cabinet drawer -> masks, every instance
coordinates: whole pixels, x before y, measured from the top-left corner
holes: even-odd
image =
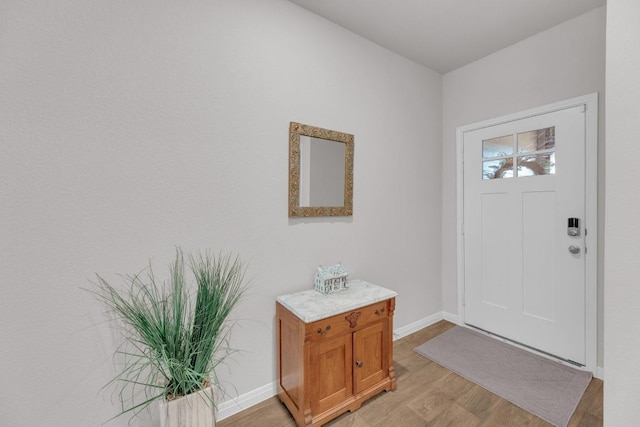
[[[358,326],[363,326],[372,322],[389,316],[389,300],[378,302],[362,309],[362,313],[358,320]]]
[[[385,300],[371,305],[352,310],[347,312],[310,323],[306,325],[306,334],[312,341],[316,341],[325,338],[337,336],[346,332],[358,329],[372,322],[389,316],[389,300]]]

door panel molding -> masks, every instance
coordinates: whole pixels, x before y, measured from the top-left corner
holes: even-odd
[[[585,237],[585,293],[585,316],[586,320],[585,329],[585,347],[586,361],[585,368],[595,373],[597,368],[597,328],[598,320],[597,307],[598,303],[597,288],[597,250],[598,244],[597,193],[598,125],[597,121],[598,113],[598,93],[593,93],[573,98],[527,110],[459,127],[456,129],[457,169],[457,285],[458,321],[459,325],[465,325],[465,293],[464,273],[465,269],[464,226],[464,201],[463,148],[464,134],[468,132],[562,110],[582,106],[586,109],[585,114],[585,145],[586,155],[585,166],[586,206],[584,224],[584,228],[588,233]]]

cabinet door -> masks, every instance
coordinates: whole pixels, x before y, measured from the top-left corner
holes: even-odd
[[[311,363],[311,374],[308,384],[313,397],[311,404],[312,414],[318,414],[339,404],[353,395],[352,346],[352,334],[345,334],[337,337],[321,340],[313,344],[310,349]]]
[[[388,348],[387,329],[388,322],[381,321],[362,329],[354,333],[354,370],[355,392],[356,394],[361,392],[385,379],[388,376],[389,358]]]

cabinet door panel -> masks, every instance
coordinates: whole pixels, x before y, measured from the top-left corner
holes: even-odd
[[[311,348],[311,372],[310,385],[314,397],[311,403],[313,413],[317,414],[329,409],[342,402],[353,394],[352,347],[352,338],[350,333],[342,336],[314,343]]]
[[[388,376],[388,368],[389,364],[388,360],[387,337],[386,332],[387,322],[381,321],[362,329],[354,333],[354,366],[355,394],[360,393],[368,388],[377,384]]]

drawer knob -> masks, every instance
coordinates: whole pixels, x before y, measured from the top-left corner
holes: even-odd
[[[359,368],[361,368],[363,366],[363,362],[361,360],[357,360],[356,362],[356,366]]]
[[[380,316],[385,312],[385,308],[384,307],[379,310],[375,310],[375,314],[378,316]]]
[[[317,333],[322,335],[325,336],[331,329],[331,325],[327,325],[325,329],[319,328],[317,329]]]

